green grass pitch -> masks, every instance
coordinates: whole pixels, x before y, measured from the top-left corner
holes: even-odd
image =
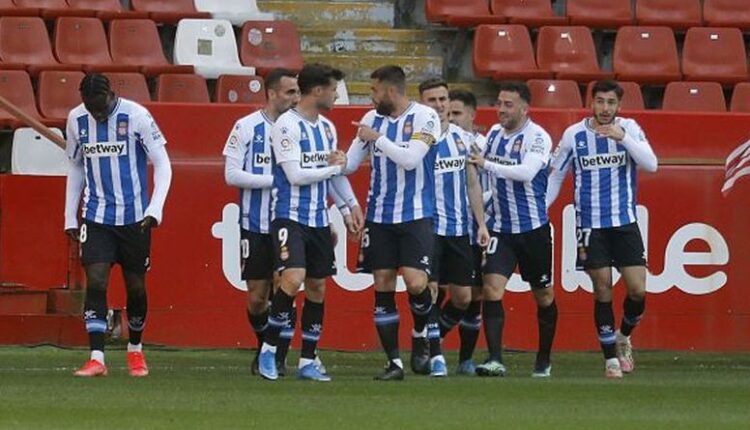
[[[341,353],[325,351],[321,355],[334,381],[327,383],[315,383],[288,377],[274,383],[249,375],[250,351],[235,350],[170,350],[153,348],[146,350],[151,376],[137,380],[127,376],[123,350],[109,350],[107,357],[110,374],[107,378],[79,379],[70,375],[87,357],[87,351],[40,347],[32,348],[0,347],[0,428],[28,429],[97,428],[156,429],[160,428],[344,429],[498,429],[702,429],[750,429],[750,355],[667,352],[637,352],[636,372],[620,381],[605,380],[600,353],[555,353],[551,380],[531,380],[532,353],[508,353],[505,358],[510,374],[504,378],[450,377],[440,380],[408,374],[404,382],[384,383],[371,380],[384,363],[380,353]],[[455,368],[456,355],[448,354],[450,371]],[[296,360],[296,352],[291,352],[290,363]]]

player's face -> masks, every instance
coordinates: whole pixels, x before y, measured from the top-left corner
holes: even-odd
[[[613,122],[620,108],[620,101],[614,91],[610,91],[606,92],[597,92],[594,96],[592,105],[593,115],[595,120],[598,124],[605,125]]]
[[[85,108],[97,122],[105,122],[112,110],[112,108],[116,100],[115,94],[111,92],[105,96],[96,96],[84,101]]]
[[[449,104],[448,115],[448,120],[452,123],[467,131],[473,131],[473,125],[476,115],[476,111],[459,100],[451,100]]]
[[[443,86],[433,88],[423,91],[421,95],[421,99],[422,103],[432,108],[437,112],[442,123],[447,122],[449,99],[449,93],[447,88]]]
[[[268,93],[269,97],[269,101],[273,108],[280,114],[285,112],[291,108],[295,107],[299,101],[300,93],[296,78],[283,76],[275,88],[269,89]]]
[[[392,93],[396,90],[394,86],[391,86],[377,80],[373,80],[371,88],[371,99],[376,111],[379,115],[390,116],[395,110],[395,104],[393,100]]]
[[[328,111],[332,109],[338,96],[336,91],[337,87],[338,81],[331,79],[328,85],[318,87],[314,90],[317,92],[317,106],[320,111]]]
[[[507,130],[514,130],[520,126],[525,120],[528,110],[528,105],[520,96],[517,92],[507,91],[501,91],[498,95],[496,106],[498,110],[498,116],[501,126]]]

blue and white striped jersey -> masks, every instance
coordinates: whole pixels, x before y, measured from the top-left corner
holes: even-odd
[[[490,174],[477,166],[476,170],[479,176],[479,182],[482,193],[485,221],[487,224],[488,229],[490,229],[490,223],[492,215],[491,192],[490,182],[491,178]],[[472,142],[479,150],[483,154],[486,148],[487,140],[481,133],[475,132],[467,132],[468,147],[471,148]],[[470,226],[469,235],[471,245],[478,245],[477,239],[478,233],[478,226],[470,206],[469,205],[468,216],[468,222]]]
[[[239,160],[246,172],[258,175],[272,175],[272,152],[270,142],[271,130],[274,122],[261,109],[238,120],[229,136],[222,155]],[[271,199],[272,187],[266,188],[244,188],[240,190],[241,222],[242,228],[251,232],[267,234],[270,230],[271,206]]]
[[[290,109],[279,117],[273,127],[271,142],[274,157],[273,166],[274,178],[272,200],[272,219],[288,219],[310,227],[328,227],[327,201],[328,193],[328,179],[310,185],[296,186],[290,184],[280,164],[284,162],[299,162],[302,169],[312,169],[328,167],[328,155],[337,148],[337,136],[335,127],[331,121],[321,115],[315,123],[311,123],[294,109]]]
[[[386,224],[403,223],[433,217],[435,201],[434,185],[434,173],[436,152],[434,143],[419,165],[411,170],[404,169],[391,160],[379,149],[370,144],[371,166],[371,174],[366,217],[368,221]],[[377,114],[375,110],[371,110],[362,118],[361,122],[370,126],[397,144],[403,144],[415,140],[437,143],[441,129],[439,117],[433,109],[413,101],[402,115],[395,119]]]
[[[576,218],[577,226],[584,228],[603,228],[616,227],[636,222],[636,194],[637,164],[622,145],[616,141],[599,135],[589,126],[590,119],[587,118],[571,126],[565,131],[553,158],[552,167],[564,173],[573,166],[574,175]],[[615,122],[622,127],[627,135],[639,142],[649,144],[640,126],[632,119],[616,117]]]
[[[83,104],[77,106],[69,114],[66,127],[67,141],[66,153],[71,160],[82,163],[84,167],[85,181],[82,214],[85,220],[101,224],[121,226],[141,222],[149,203],[147,162],[149,152],[167,143],[151,115],[146,108],[130,100],[119,98],[113,111],[106,122],[99,123],[88,113]]]
[[[547,168],[551,147],[551,139],[548,133],[529,118],[522,128],[508,135],[499,123],[494,125],[487,134],[487,147],[483,157],[492,162],[509,166],[521,164],[527,153],[534,153],[542,156],[545,165],[530,182],[522,182],[494,176],[491,181],[492,197],[493,230],[503,233],[521,233],[539,228],[549,222],[546,209],[546,193],[548,174]]]
[[[470,142],[466,140],[469,134],[454,124],[449,124],[447,131],[442,135],[436,147],[435,172],[435,185],[436,205],[433,224],[435,233],[440,236],[461,236],[469,234],[469,208],[467,174],[466,165]]]

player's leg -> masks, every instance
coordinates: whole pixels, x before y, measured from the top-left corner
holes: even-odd
[[[247,290],[247,304],[246,311],[249,322],[257,340],[257,346],[256,353],[252,361],[251,370],[252,374],[257,374],[258,358],[263,341],[264,333],[268,324],[268,314],[269,292],[271,289],[271,283],[267,280],[246,280]]]
[[[471,300],[459,324],[460,347],[459,356],[459,367],[457,371],[459,374],[475,375],[475,364],[472,358],[479,335],[481,324],[482,284],[482,272],[484,256],[484,250],[478,245],[472,246],[473,256],[474,278],[471,291]]]
[[[440,307],[437,303],[440,289],[438,285],[441,280],[443,266],[442,265],[444,242],[447,238],[435,235],[434,240],[434,245],[430,272],[428,276],[428,288],[430,291],[432,302],[431,309],[426,328],[426,338],[428,342],[428,355],[430,362],[430,375],[440,377],[447,375],[447,369],[445,365],[445,360],[442,354],[440,330],[439,321],[441,317]],[[413,337],[419,337],[421,333],[413,333]]]
[[[90,359],[79,369],[75,372],[75,376],[105,376],[107,372],[104,356],[104,346],[107,323],[107,289],[111,266],[117,259],[117,246],[116,239],[108,226],[85,222],[80,228],[81,258],[86,275],[86,292],[84,306],[84,320],[89,339],[90,351]]]
[[[279,376],[286,376],[287,365],[286,358],[292,341],[294,336],[297,322],[297,310],[296,301],[293,303],[291,312],[280,332],[277,344],[276,360],[277,368],[277,372]],[[274,272],[273,277],[273,293],[270,294],[269,303],[273,301],[273,296],[280,287],[281,277],[278,272]]]
[[[246,281],[247,289],[247,304],[246,309],[248,320],[257,339],[257,346],[256,353],[251,366],[252,373],[257,375],[258,357],[263,341],[263,336],[268,324],[268,306],[271,293],[271,281],[273,277],[273,248],[271,238],[269,234],[252,233],[242,229],[241,253],[242,263],[242,279]]]

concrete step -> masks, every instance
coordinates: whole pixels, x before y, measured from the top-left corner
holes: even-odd
[[[423,57],[424,56],[442,56],[442,48],[438,41],[438,34],[433,32],[417,30],[371,29],[311,28],[300,28],[301,47],[304,52],[315,54],[325,54],[329,53],[348,54],[387,55]]]
[[[47,291],[31,290],[20,290],[12,290],[0,292],[0,315],[14,315],[37,314],[45,314],[47,309]]]
[[[395,56],[350,55],[330,54],[318,54],[302,53],[306,62],[318,62],[331,65],[342,70],[346,73],[346,82],[369,81],[371,73],[380,66],[391,64],[397,64],[403,68],[409,81],[420,81],[430,77],[441,76],[443,61],[442,57],[432,56],[423,57]]]
[[[303,2],[299,1],[262,0],[258,2],[259,9],[265,12],[273,12],[277,19],[287,19],[295,22],[299,27],[354,28],[393,28],[394,7],[392,2],[360,1],[307,1]]]

